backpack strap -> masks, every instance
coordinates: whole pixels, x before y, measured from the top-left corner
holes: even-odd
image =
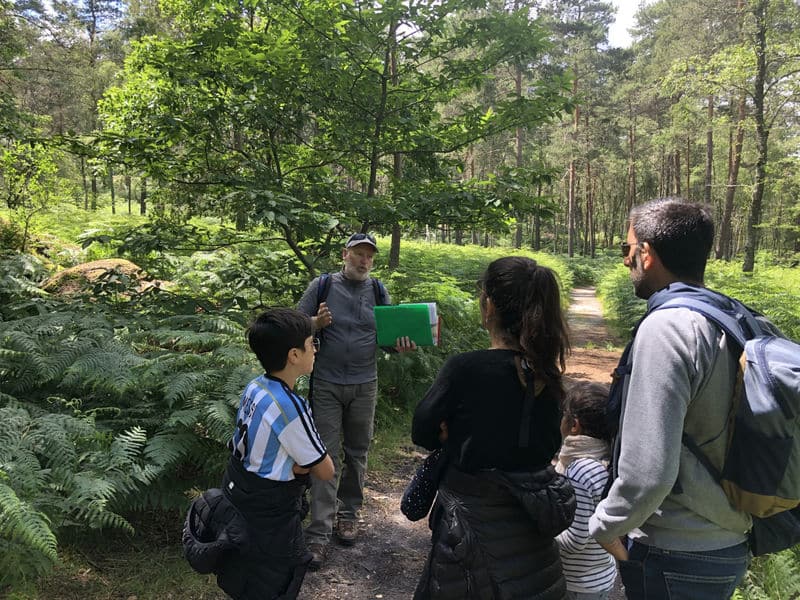
[[[699,313],[711,321],[735,341],[739,348],[737,354],[743,352],[746,341],[762,333],[762,329],[753,315],[745,306],[736,301],[732,302],[735,314],[725,311],[710,303],[695,297],[676,297],[666,301],[652,310],[672,308],[685,308]],[[722,478],[722,473],[711,461],[696,441],[684,430],[682,434],[682,443],[698,460],[719,484]],[[733,405],[735,411],[739,390],[738,385],[734,387]],[[680,481],[676,481],[674,492],[681,493]]]
[[[720,483],[722,478],[722,474],[720,470],[713,465],[705,453],[691,436],[690,436],[684,431],[682,435],[682,442],[692,453],[707,470],[718,483]]]
[[[331,273],[324,273],[320,275],[318,284],[317,293],[317,309],[319,309],[319,305],[326,300],[330,290],[331,282]]]
[[[693,298],[675,298],[666,301],[654,310],[659,310],[669,308],[686,308],[701,314],[713,322],[728,335],[735,340],[741,349],[744,349],[745,342],[761,332],[761,328],[753,315],[742,305],[738,305],[735,317],[728,313],[707,302]]]
[[[380,280],[376,278],[371,278],[376,307],[377,306],[382,306],[387,304],[387,294],[386,290],[384,286]]]

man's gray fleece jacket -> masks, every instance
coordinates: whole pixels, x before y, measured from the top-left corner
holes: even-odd
[[[752,523],[749,515],[735,510],[720,487],[701,463],[681,442],[684,427],[715,465],[722,465],[728,433],[727,423],[737,365],[725,334],[703,316],[684,307],[653,312],[642,323],[637,332],[631,354],[632,371],[623,395],[618,477],[590,520],[590,534],[601,543],[626,534],[645,544],[669,550],[706,551],[729,547],[744,541]]]
[[[346,385],[366,383],[377,379],[376,353],[377,349],[376,327],[373,309],[375,305],[375,292],[370,278],[360,281],[347,279],[341,272],[331,274],[331,283],[326,300],[333,319],[331,325],[322,330],[322,343],[316,358],[313,374],[315,378],[336,384]],[[317,295],[320,278],[316,278],[309,284],[298,305],[299,310],[313,317],[317,312]],[[391,301],[387,292],[385,301],[388,305]]]

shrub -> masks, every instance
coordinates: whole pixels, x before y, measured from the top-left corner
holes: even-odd
[[[23,231],[17,224],[0,218],[0,251],[9,250],[17,252],[21,250],[25,239]]]

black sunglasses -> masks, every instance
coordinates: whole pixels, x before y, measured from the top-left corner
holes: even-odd
[[[632,244],[627,242],[623,242],[620,244],[622,256],[623,258],[627,258],[629,254],[631,246],[637,246],[640,244],[637,242]]]

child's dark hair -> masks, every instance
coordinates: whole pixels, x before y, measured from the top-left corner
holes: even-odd
[[[520,256],[508,256],[491,262],[479,283],[483,293],[481,301],[485,308],[486,298],[490,298],[495,308],[498,330],[510,347],[520,350],[537,375],[560,391],[562,373],[565,367],[565,356],[569,351],[568,329],[562,311],[558,279],[551,269],[538,264],[535,260]]]
[[[583,435],[601,439],[610,442],[614,433],[608,422],[606,413],[609,391],[608,385],[593,382],[579,381],[572,384],[567,390],[563,404],[563,412],[568,419],[577,418],[581,425]]]
[[[306,339],[312,335],[313,329],[311,318],[298,310],[286,308],[274,308],[266,311],[258,316],[249,327],[246,334],[250,346],[267,374],[282,370],[286,365],[288,353],[292,348],[304,348]]]

